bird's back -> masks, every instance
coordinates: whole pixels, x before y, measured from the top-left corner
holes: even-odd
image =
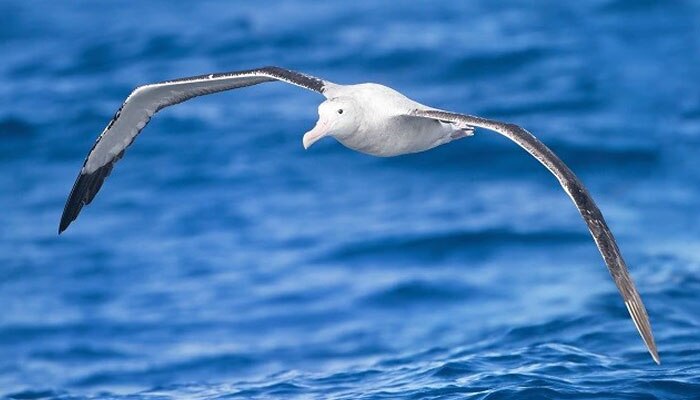
[[[425,106],[412,100],[401,93],[387,86],[375,83],[363,83],[352,85],[339,85],[329,90],[324,94],[330,98],[335,97],[346,96],[354,98],[359,104],[363,105],[370,115],[375,115],[385,117],[405,114],[416,108],[428,108]]]

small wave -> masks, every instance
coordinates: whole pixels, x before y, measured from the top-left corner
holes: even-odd
[[[489,229],[479,231],[465,232],[430,233],[415,237],[406,236],[402,237],[379,238],[375,240],[352,243],[334,250],[325,256],[323,260],[345,260],[369,257],[375,259],[403,259],[407,258],[436,259],[447,253],[473,250],[482,252],[486,246],[521,245],[531,245],[544,244],[550,245],[577,243],[589,240],[589,236],[585,232],[579,233],[560,231],[541,231],[521,232],[505,229]]]
[[[104,347],[80,346],[74,346],[69,348],[60,350],[49,350],[39,351],[33,354],[34,357],[45,360],[52,361],[83,362],[89,362],[97,360],[122,359],[127,358],[131,355],[120,350]]]
[[[480,295],[481,291],[478,287],[468,286],[462,283],[447,282],[408,281],[410,282],[402,282],[377,290],[373,293],[365,297],[364,301],[374,305],[406,307],[415,302],[425,305],[436,303],[454,302],[463,300],[470,297]]]
[[[51,399],[55,399],[63,397],[66,393],[50,390],[27,390],[6,395],[8,399],[21,400],[30,400]]]
[[[515,72],[519,70],[536,64],[552,54],[548,49],[530,46],[516,49],[503,49],[499,51],[475,53],[465,57],[462,57],[449,64],[449,67],[440,75],[442,79],[461,79],[465,76],[502,76],[509,72]]]
[[[146,368],[124,368],[112,370],[99,370],[77,380],[72,384],[78,387],[93,387],[103,385],[113,385],[120,384],[127,386],[156,381],[169,381],[181,379],[197,381],[205,381],[215,370],[217,374],[224,374],[249,369],[254,363],[252,359],[244,354],[222,354],[192,357],[182,361],[176,361]]]
[[[0,119],[0,138],[6,139],[7,138],[24,138],[33,136],[36,130],[35,126],[27,120],[13,116],[8,116]]]

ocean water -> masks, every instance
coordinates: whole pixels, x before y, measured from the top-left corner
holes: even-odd
[[[441,2],[197,2],[45,1],[0,1],[0,389],[0,396],[18,399],[304,398],[633,399],[700,398],[700,61],[700,5],[692,1],[597,0],[584,2],[453,1]],[[606,216],[647,305],[663,364],[656,366],[648,355],[578,213],[551,175],[517,146],[486,131],[423,154],[382,159],[351,152],[329,138],[304,152],[300,136],[315,123],[319,95],[277,83],[199,98],[161,112],[131,147],[95,200],[63,236],[56,233],[64,202],[87,151],[125,97],[137,85],[190,75],[251,68],[265,65],[293,68],[341,83],[379,81],[433,106],[505,120],[525,126],[557,152],[584,181]]]

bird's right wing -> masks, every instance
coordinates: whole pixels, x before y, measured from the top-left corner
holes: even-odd
[[[141,86],[137,88],[130,94],[99,137],[88,154],[73,187],[65,206],[60,222],[59,233],[65,230],[77,217],[83,206],[91,202],[116,163],[122,156],[125,150],[146,125],[154,114],[163,108],[174,105],[195,97],[272,81],[281,81],[308,89],[322,94],[327,86],[333,84],[327,81],[297,72],[277,67],[265,67],[257,69],[196,76]]]
[[[473,116],[432,109],[426,110],[415,109],[409,115],[467,126],[482,128],[499,133],[514,142],[525,150],[547,168],[557,179],[565,191],[573,201],[587,225],[594,240],[624,301],[634,323],[654,361],[658,364],[660,360],[654,340],[650,322],[644,305],[632,279],[611,231],[608,227],[601,212],[583,184],[561,159],[556,156],[551,150],[528,131],[516,125]]]

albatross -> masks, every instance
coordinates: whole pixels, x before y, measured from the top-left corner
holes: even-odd
[[[648,315],[614,238],[600,210],[583,184],[565,163],[530,132],[516,125],[470,115],[436,109],[419,103],[386,86],[373,83],[342,85],[302,73],[278,67],[271,66],[255,69],[195,76],[140,86],[133,90],[99,136],[86,158],[67,200],[59,225],[59,235],[75,220],[83,207],[92,201],[116,163],[158,110],[199,96],[276,81],[287,83],[319,93],[327,99],[318,106],[319,120],[312,129],[303,135],[303,146],[307,149],[322,138],[331,136],[350,149],[375,156],[386,157],[425,151],[454,140],[473,135],[476,127],[503,135],[525,150],[551,172],[574,203],[586,224],[623,299],[626,307],[653,360],[660,363]]]

